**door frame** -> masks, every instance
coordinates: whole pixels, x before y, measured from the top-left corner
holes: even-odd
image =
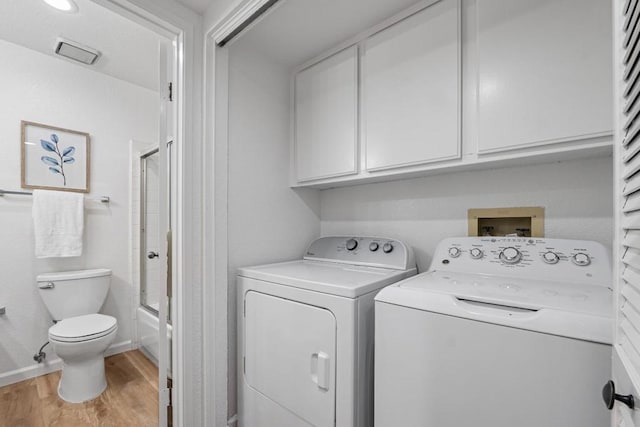
[[[205,168],[203,178],[206,184],[203,195],[205,224],[204,234],[203,257],[208,261],[203,268],[203,280],[206,284],[203,295],[203,304],[210,309],[203,311],[204,334],[203,338],[204,352],[203,368],[204,380],[204,425],[213,426],[235,426],[234,414],[228,413],[234,409],[229,403],[230,387],[233,394],[236,382],[234,376],[229,376],[229,365],[235,355],[229,354],[228,346],[230,341],[228,325],[228,305],[236,302],[228,302],[229,273],[228,268],[228,223],[227,216],[228,200],[227,196],[228,186],[228,48],[216,46],[213,36],[214,32],[226,22],[227,17],[207,31],[204,37],[204,99],[203,114],[206,118],[203,128],[205,144],[203,155],[204,162],[213,167]]]
[[[173,256],[173,286],[174,310],[173,329],[176,337],[172,340],[173,404],[173,422],[175,426],[204,425],[203,418],[205,403],[203,399],[202,316],[202,246],[204,225],[202,221],[202,149],[202,17],[176,2],[149,0],[92,0],[108,9],[172,40],[177,52],[177,78],[173,86],[177,128],[174,137],[174,143],[177,166],[174,175],[176,192],[174,196],[176,217],[174,221]]]
[[[229,146],[228,133],[229,48],[237,38],[222,47],[217,46],[216,42],[242,25],[244,21],[270,2],[270,0],[231,0],[220,18],[204,28],[203,35],[204,70],[203,89],[204,96],[203,111],[203,135],[204,143],[202,160],[206,166],[203,170],[204,187],[203,192],[204,239],[202,247],[204,259],[208,261],[203,267],[203,305],[208,308],[203,311],[203,334],[204,356],[203,362],[204,386],[204,425],[233,427],[237,424],[236,379],[235,372],[229,372],[229,367],[233,367],[236,360],[236,353],[230,354],[229,345],[236,343],[236,330],[229,330],[229,307],[235,308],[235,301],[228,301],[228,290],[231,285],[228,267],[228,156]],[[243,31],[252,28],[252,23]]]

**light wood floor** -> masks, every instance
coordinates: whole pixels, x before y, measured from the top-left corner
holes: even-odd
[[[26,427],[55,426],[64,427],[87,426],[158,426],[158,372],[156,366],[151,362],[138,350],[134,350],[105,358],[106,373],[108,384],[107,390],[100,396],[92,401],[78,404],[67,403],[58,397],[57,388],[61,372],[53,373],[0,388],[0,427]]]

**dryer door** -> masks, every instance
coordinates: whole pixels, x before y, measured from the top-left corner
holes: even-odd
[[[251,290],[245,296],[245,380],[249,386],[310,424],[316,426],[335,426],[335,388],[336,320],[332,313],[328,310],[256,292]]]

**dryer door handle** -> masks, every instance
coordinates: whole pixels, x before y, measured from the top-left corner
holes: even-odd
[[[312,381],[317,384],[318,388],[319,388],[325,391],[329,390],[330,375],[330,361],[329,357],[325,352],[321,352],[311,354],[310,372]]]

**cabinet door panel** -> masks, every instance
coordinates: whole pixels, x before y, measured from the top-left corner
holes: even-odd
[[[479,0],[478,5],[478,64],[479,153],[505,150],[606,135],[612,133],[612,35],[610,2],[601,0]]]
[[[357,173],[357,99],[358,95],[357,78],[357,47],[353,46],[334,55],[298,73],[295,79],[295,147],[296,176],[298,182]]]
[[[366,141],[366,169],[372,171],[455,158],[460,156],[460,124],[459,120],[460,102],[460,13],[458,0],[443,0],[366,39],[363,60],[363,71],[364,137]]]

